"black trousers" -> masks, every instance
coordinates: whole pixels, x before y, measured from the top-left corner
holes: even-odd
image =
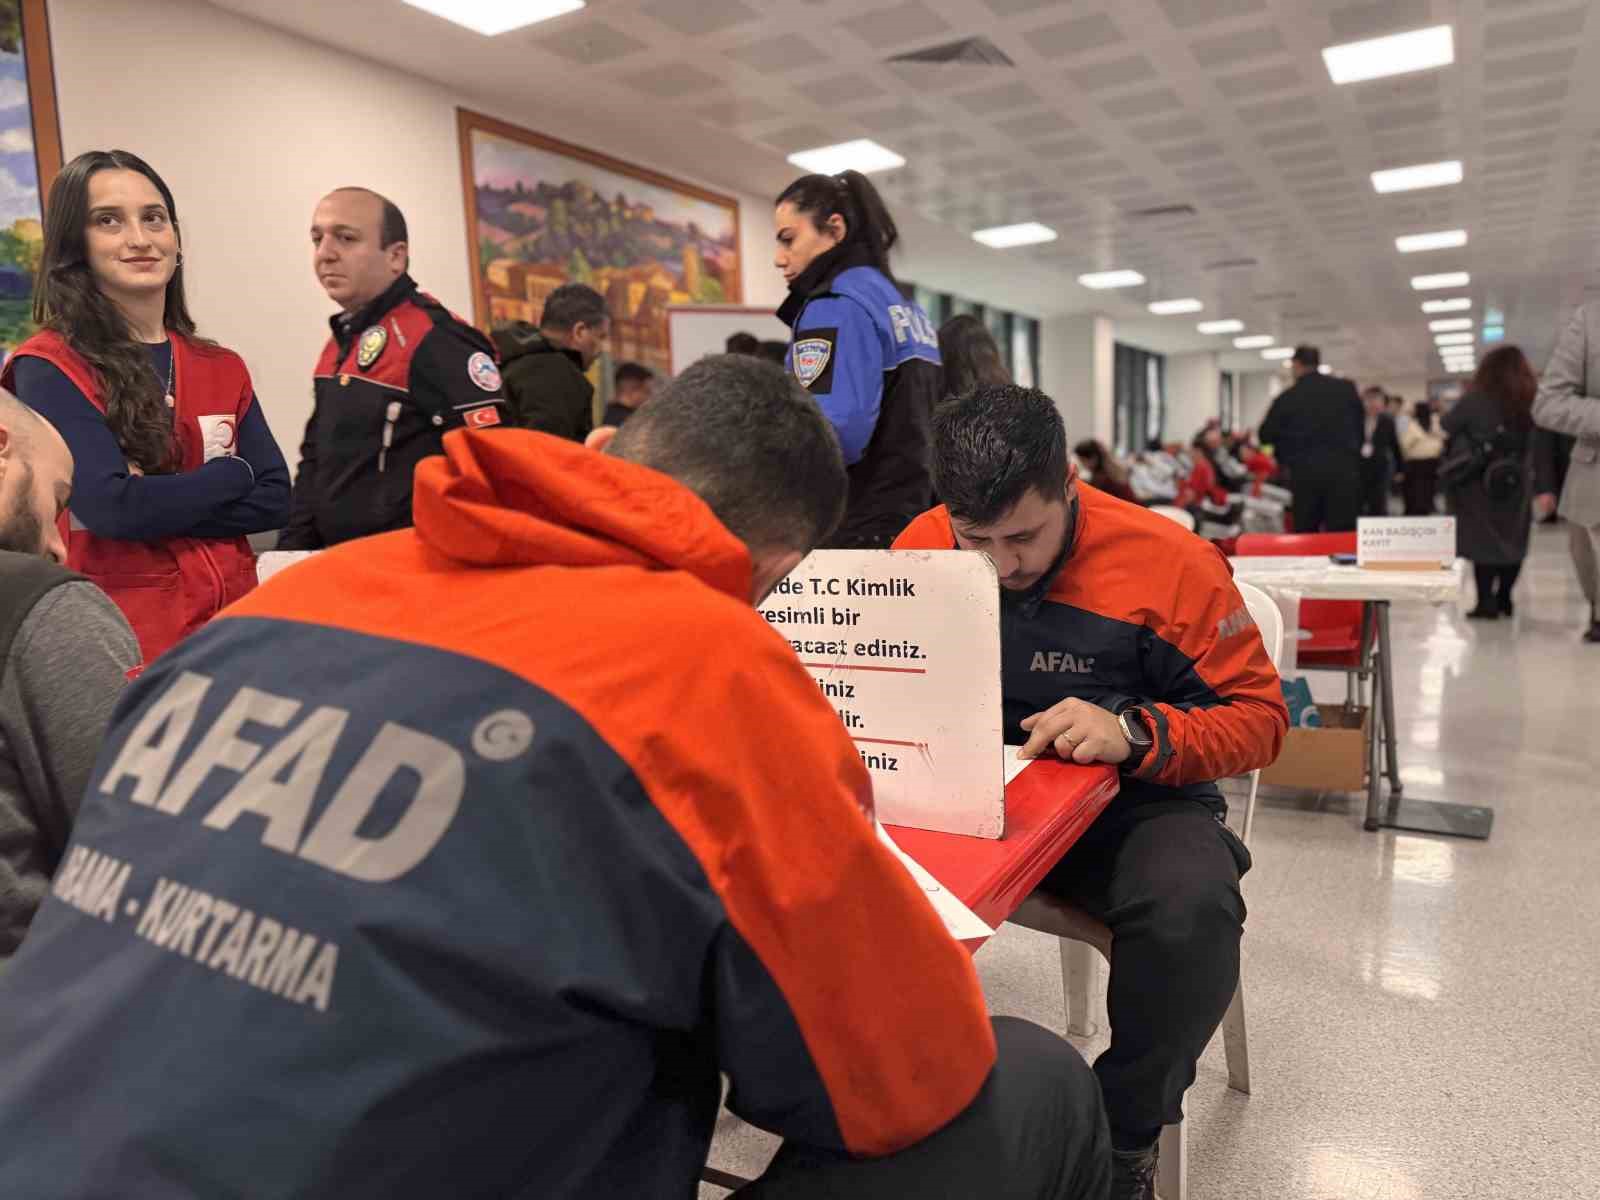
[[[1361,471],[1361,488],[1362,494],[1360,516],[1388,516],[1388,501],[1393,475],[1387,464],[1376,464],[1371,460],[1363,460]]]
[[[879,1159],[853,1159],[785,1143],[762,1178],[736,1193],[740,1200],[901,1200],[974,1200],[1104,1200],[1109,1191],[1111,1163],[1106,1121],[1096,1078],[1073,1047],[1049,1031],[1015,1018],[999,1017],[992,1020],[999,1052],[996,1067],[972,1104],[944,1128],[901,1152]]]
[[[1406,516],[1433,516],[1436,512],[1437,479],[1439,459],[1418,459],[1407,461],[1404,470],[1404,481],[1402,485]]]
[[[1112,1042],[1095,1064],[1117,1148],[1130,1149],[1153,1142],[1162,1126],[1180,1122],[1182,1097],[1195,1078],[1197,1061],[1224,1017],[1238,983],[1240,942],[1246,911],[1238,883],[1251,864],[1248,851],[1209,808],[1196,801],[1181,798],[1110,807],[1045,880],[1043,888],[1084,908],[1111,928],[1113,934],[1107,1002]]]
[[[1348,463],[1320,463],[1295,465],[1291,480],[1295,532],[1303,533],[1355,531],[1362,504],[1362,487],[1357,458]]]
[[[1477,604],[1480,609],[1493,609],[1509,602],[1522,569],[1522,563],[1507,565],[1489,565],[1474,563],[1474,572],[1477,591]]]

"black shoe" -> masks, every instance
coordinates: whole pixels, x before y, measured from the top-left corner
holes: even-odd
[[[1496,620],[1501,614],[1500,607],[1486,607],[1481,604],[1466,614],[1468,619],[1477,620]]]
[[[1112,1151],[1112,1184],[1108,1200],[1158,1200],[1155,1187],[1159,1150],[1159,1141],[1144,1149],[1126,1152]]]
[[[1501,614],[1507,617],[1514,616],[1515,607],[1512,599],[1508,596],[1501,596],[1499,599],[1499,610]]]

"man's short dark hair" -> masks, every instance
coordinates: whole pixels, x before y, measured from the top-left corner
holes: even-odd
[[[367,194],[379,202],[381,210],[380,232],[379,236],[380,247],[385,249],[398,242],[405,242],[409,246],[408,227],[403,213],[391,200],[369,188],[357,186],[346,186],[334,190],[341,192],[359,192]]]
[[[758,359],[736,354],[704,357],[668,383],[658,395],[632,415],[611,443],[609,453],[670,475],[703,499],[724,526],[754,550],[809,551],[835,531],[844,513],[848,480],[837,438],[812,397],[786,372]]]
[[[540,328],[565,333],[581,323],[593,327],[604,325],[610,319],[604,297],[593,288],[581,283],[568,283],[557,288],[546,300],[539,324]]]
[[[620,387],[626,384],[647,382],[654,378],[654,373],[648,368],[638,363],[629,361],[619,364],[614,371],[613,378],[615,386]]]
[[[730,335],[725,342],[725,352],[731,354],[740,354],[754,356],[760,353],[760,341],[753,334],[741,331]]]
[[[1311,370],[1317,370],[1321,364],[1320,350],[1316,347],[1307,345],[1296,346],[1292,357],[1292,361]]]
[[[1063,420],[1052,399],[1039,390],[1012,385],[982,387],[965,396],[948,399],[935,409],[933,424],[934,475],[937,492],[955,518],[978,525],[989,525],[1006,515],[1032,488],[1049,500],[1064,494],[1068,471],[1066,434]]]

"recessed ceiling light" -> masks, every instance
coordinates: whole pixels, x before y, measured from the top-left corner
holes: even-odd
[[[1446,363],[1446,370],[1451,373],[1473,373],[1476,368],[1475,364],[1469,363]]]
[[[1022,223],[979,230],[973,233],[974,240],[992,248],[1003,249],[1049,242],[1059,238],[1056,231],[1037,222]]]
[[[1476,341],[1475,335],[1470,333],[1448,333],[1436,335],[1434,340],[1437,346],[1443,347],[1456,346],[1472,346]]]
[[[1202,334],[1210,335],[1240,333],[1245,329],[1242,321],[1234,319],[1200,322],[1196,328]]]
[[[815,174],[836,175],[852,169],[865,174],[890,170],[904,166],[906,161],[902,156],[870,139],[857,139],[846,142],[797,152],[788,156],[787,162]]]
[[[1473,329],[1473,320],[1469,318],[1437,319],[1429,323],[1429,331],[1435,333],[1448,333]]]
[[[1481,337],[1484,342],[1495,342],[1502,341],[1505,336],[1505,330],[1503,325],[1486,325],[1482,329]]]
[[[1342,85],[1441,67],[1454,62],[1453,30],[1450,25],[1442,25],[1361,41],[1328,47],[1321,51],[1332,82]]]
[[[1413,253],[1460,247],[1467,244],[1468,236],[1465,230],[1458,229],[1396,237],[1396,249],[1402,253]]]
[[[402,0],[407,4],[487,36],[495,36],[585,8],[585,0]]]
[[[1472,299],[1465,297],[1431,300],[1422,303],[1421,307],[1423,312],[1427,314],[1434,314],[1451,312],[1466,311],[1472,307]]]
[[[1233,345],[1240,350],[1257,349],[1274,346],[1277,339],[1271,335],[1251,335],[1234,339]]]
[[[1463,169],[1460,160],[1444,161],[1376,171],[1370,175],[1376,193],[1384,194],[1459,184],[1463,178]]]
[[[1136,270],[1121,269],[1080,275],[1077,280],[1082,286],[1094,290],[1106,290],[1137,286],[1146,282],[1145,277]]]
[[[1279,361],[1284,361],[1293,357],[1294,351],[1293,347],[1277,347],[1261,351],[1261,357],[1268,360]]]
[[[1148,305],[1148,311],[1153,314],[1162,316],[1184,314],[1202,311],[1204,307],[1202,302],[1194,298],[1179,299],[1154,302]]]
[[[1413,277],[1410,284],[1418,291],[1464,287],[1470,284],[1470,274],[1465,271]]]

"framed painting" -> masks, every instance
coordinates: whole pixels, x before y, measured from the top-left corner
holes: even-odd
[[[43,245],[43,199],[61,166],[62,160],[45,0],[0,0],[0,362],[34,330],[32,319],[33,289]]]
[[[634,360],[663,374],[670,373],[669,307],[688,304],[724,305],[742,302],[739,213],[736,199],[460,108],[458,126],[466,203],[475,321],[485,330],[520,320],[538,325],[546,297],[565,282],[585,282],[605,297],[610,316],[608,351],[614,361]]]

